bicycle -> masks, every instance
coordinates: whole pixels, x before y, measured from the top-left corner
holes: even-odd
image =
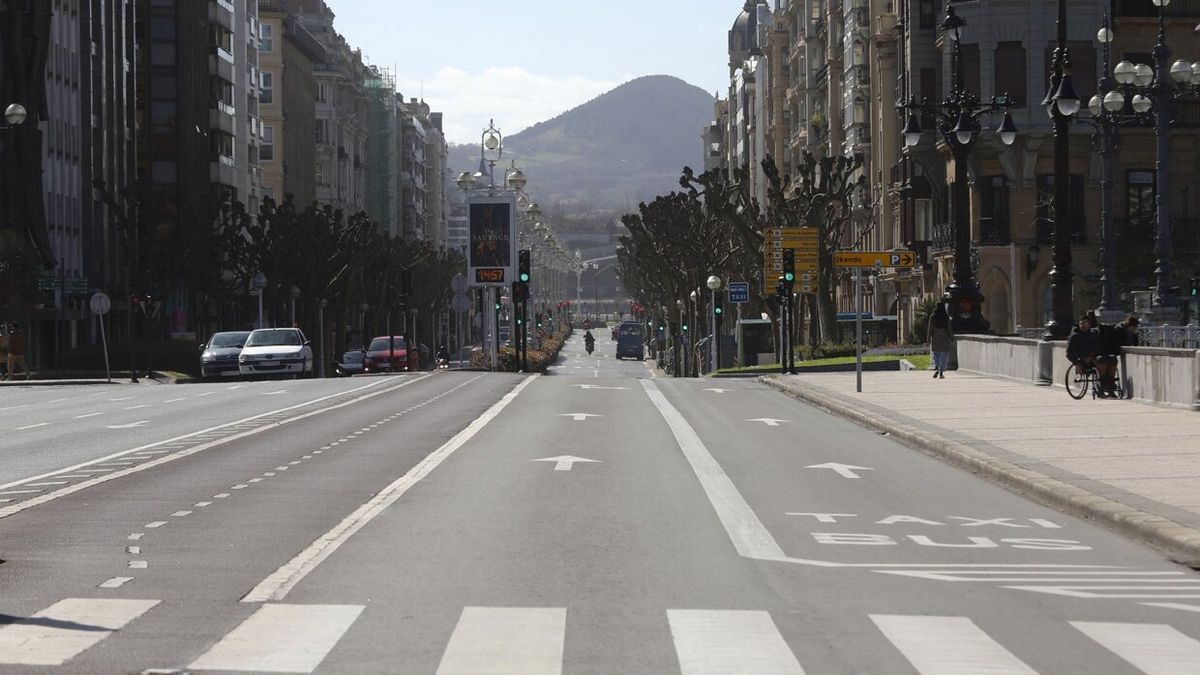
[[[1065,374],[1065,385],[1069,395],[1076,400],[1080,400],[1090,391],[1094,400],[1100,391],[1100,382],[1098,372],[1094,364],[1086,364],[1081,373],[1078,367],[1072,365]],[[1121,384],[1121,378],[1118,370],[1114,374],[1114,398],[1125,399],[1125,394]]]

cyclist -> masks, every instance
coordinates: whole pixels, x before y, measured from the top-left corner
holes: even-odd
[[[1081,376],[1087,368],[1096,366],[1096,357],[1100,352],[1100,342],[1098,334],[1092,329],[1091,320],[1086,314],[1079,318],[1079,323],[1068,338],[1067,347],[1067,357]]]

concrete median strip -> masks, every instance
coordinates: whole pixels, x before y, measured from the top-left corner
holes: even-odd
[[[870,410],[864,405],[807,382],[801,387],[775,377],[761,377],[760,381],[788,395],[838,415],[867,428],[886,433],[901,443],[971,472],[1008,489],[1071,515],[1105,524],[1111,529],[1162,550],[1179,563],[1200,568],[1200,530],[1097,494],[1086,489],[993,456],[931,431],[909,427]]]

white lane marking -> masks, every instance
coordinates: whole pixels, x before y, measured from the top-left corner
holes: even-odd
[[[197,395],[197,397],[205,397],[210,396],[215,394],[217,392],[205,392]]]
[[[280,390],[268,392],[261,392],[260,395],[267,396],[278,395],[282,394],[287,393],[288,390]]]
[[[50,425],[46,422],[41,423],[33,424],[16,428],[15,430],[18,431],[30,429],[37,428]]]
[[[140,555],[141,551],[141,546],[126,546],[126,553],[132,555]]]
[[[126,583],[134,579],[131,577],[115,577],[107,580],[99,585],[99,588],[104,588],[108,589],[120,587]]]
[[[95,412],[79,415],[72,418],[74,419],[82,419],[102,415],[102,412]]]
[[[766,611],[750,611],[668,610],[668,619],[675,648],[683,675],[723,675],[727,673],[752,673],[766,675],[803,675],[804,671]]]
[[[238,484],[234,486],[233,485],[231,489],[235,490],[239,490],[247,488],[249,486],[246,484]]]
[[[88,474],[106,473],[112,470],[110,469],[92,469],[90,470],[78,470],[73,473]]]
[[[529,460],[536,462],[556,462],[555,471],[571,471],[574,463],[602,463],[598,460],[595,460],[572,456],[557,456],[557,457]]]
[[[993,640],[968,618],[952,616],[880,615],[873,614],[869,616],[879,629],[922,675],[994,675],[999,672],[1008,675],[1036,675],[1035,671],[998,643]]]
[[[3,407],[0,407],[0,411],[4,411],[17,409],[27,407],[27,404],[16,405]]]
[[[0,508],[0,519],[33,507],[93,486],[139,472],[225,444],[314,416],[359,403],[370,398],[395,391],[435,375],[432,373],[403,381],[393,386],[359,396],[350,400],[327,407],[299,414],[293,417],[191,447],[143,464],[70,486],[8,507]],[[0,485],[0,490],[32,481],[107,463],[114,458],[124,456],[160,446],[167,446],[182,440],[200,436],[218,430],[241,425],[265,417],[323,402],[329,399],[366,390],[392,381],[382,379],[350,390],[336,393],[176,437],[115,453],[106,457],[50,472]],[[464,386],[480,378],[475,378],[459,386]]]
[[[133,560],[128,562],[128,569],[148,569],[148,562],[143,560]]]
[[[201,508],[205,507],[212,504],[214,502],[207,501],[204,501],[194,504],[194,507]]]
[[[70,481],[46,481],[48,482],[31,483],[25,484],[29,487],[41,487],[62,485],[69,484]]]
[[[186,400],[182,397],[178,398],[176,398],[165,400],[164,403],[171,403],[178,402],[184,400]]]
[[[124,410],[132,410],[150,407],[150,405],[148,404],[139,404],[141,405],[137,405],[126,407],[125,406]]]
[[[256,483],[260,482],[264,480],[262,477],[257,477],[255,478],[249,479],[248,483]]]
[[[226,498],[230,496],[230,493],[220,493],[213,496],[216,499],[222,499]]]
[[[776,427],[780,426],[780,423],[791,423],[791,421],[787,420],[771,418],[756,418],[754,419],[747,419],[744,421],[753,422],[761,422],[770,427]]]
[[[524,675],[559,675],[562,671],[566,612],[566,608],[504,607],[466,607],[461,614],[438,668],[437,675],[476,675],[480,673]]]
[[[403,476],[382,490],[373,498],[358,508],[335,527],[317,539],[304,550],[261,582],[242,598],[242,602],[263,602],[269,600],[282,600],[293,587],[356,532],[381,513],[459,448],[470,440],[517,397],[538,376],[528,376],[519,383],[514,388],[469,425],[413,467]]]
[[[1174,609],[1184,611],[1200,613],[1200,605],[1193,605],[1182,603],[1160,603],[1144,602],[1143,605],[1161,608]]]
[[[676,441],[693,470],[738,553],[744,557],[777,559],[786,557],[782,550],[737,489],[732,481],[715,460],[695,431],[651,380],[639,380],[648,396],[670,428]]]
[[[0,628],[0,663],[16,665],[62,665],[70,659],[103,640],[158,604],[158,600],[68,598],[60,601],[26,619]]]
[[[44,402],[44,404],[51,404],[58,403],[69,400],[71,399],[67,398],[58,398],[60,399],[55,399]]]
[[[277,472],[266,472],[263,474],[261,474],[265,477],[272,477],[278,474],[275,473]]]
[[[833,471],[844,478],[858,479],[861,477],[854,471],[869,471],[875,469],[868,467],[864,467],[834,462],[828,462],[823,464],[809,465],[804,468],[817,469],[829,469]]]
[[[718,394],[722,394],[726,393],[731,390],[720,388],[706,388],[702,391],[707,391],[714,392]]]
[[[191,514],[193,512],[189,510],[180,510],[169,515],[172,517],[185,517]]]
[[[276,472],[277,471],[286,471],[290,469],[290,467],[286,466],[279,466],[275,467]]]
[[[247,386],[243,384],[238,384],[240,385],[235,385],[228,387],[227,386],[227,390],[234,390]]]
[[[56,476],[60,478],[73,479],[83,479],[90,478],[90,472],[86,473],[80,474],[62,475]],[[35,485],[34,483],[29,485]]]
[[[359,605],[263,605],[249,618],[214,645],[203,655],[189,665],[189,669],[204,670],[312,673],[355,621],[364,608]]]
[[[301,461],[297,461],[292,461],[288,463],[288,464],[293,466],[301,464]]]
[[[43,490],[38,489],[36,490],[7,490],[0,493],[0,495],[9,495],[26,494],[39,493]]]
[[[116,425],[107,425],[106,428],[111,429],[123,429],[138,428],[143,426],[149,424],[149,420],[143,420],[139,421],[126,424]]]
[[[1200,672],[1200,642],[1165,624],[1145,624],[1071,621],[1072,626],[1148,675],[1173,675],[1190,672]]]
[[[603,415],[584,413],[563,413],[556,416],[568,417],[572,417],[574,421],[585,421],[591,417],[602,417]]]
[[[150,529],[158,528],[168,523],[165,521],[153,521],[155,522],[147,523],[144,527]]]
[[[136,541],[142,539],[145,533],[132,533],[127,536],[127,540]]]
[[[111,398],[107,399],[108,401],[113,402],[118,402],[132,400],[132,397],[124,397],[120,398]]]

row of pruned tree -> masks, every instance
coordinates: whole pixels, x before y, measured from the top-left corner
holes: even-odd
[[[781,227],[810,227],[818,229],[818,277],[816,303],[806,302],[806,309],[821,316],[809,324],[820,328],[819,340],[835,340],[837,278],[832,264],[834,251],[854,246],[858,233],[849,232],[851,204],[856,192],[865,190],[861,155],[817,158],[806,152],[797,164],[795,176],[781,174],[770,155],[761,164],[768,184],[766,204],[761,204],[749,194],[748,166],[731,170],[713,169],[698,176],[686,166],[679,182],[684,191],[662,195],[621,219],[629,233],[621,236],[617,254],[622,282],[634,300],[670,322],[676,315],[676,302],[687,299],[694,289],[707,299],[706,280],[713,273],[725,280],[749,280],[755,307],[774,315],[776,311],[771,299],[777,279],[763,279],[765,230]]]

